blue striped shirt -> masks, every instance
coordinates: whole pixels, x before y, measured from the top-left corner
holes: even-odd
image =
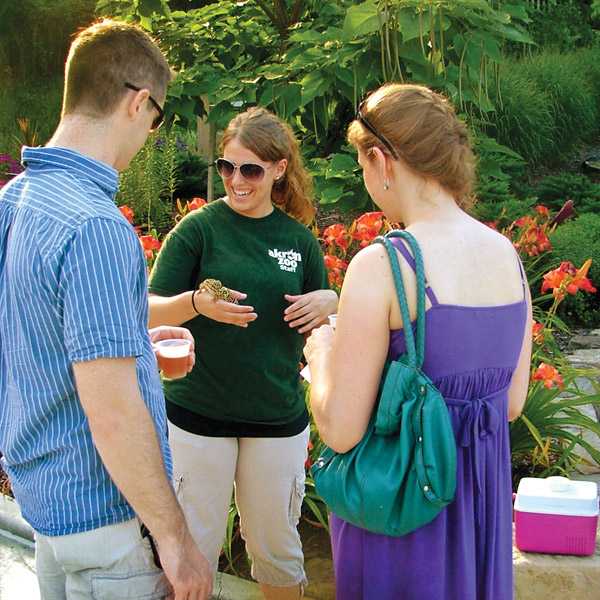
[[[113,202],[118,185],[118,173],[107,165],[65,148],[24,148],[22,158],[27,170],[0,190],[0,452],[23,515],[36,531],[46,535],[62,535],[85,531],[129,519],[135,514],[110,478],[92,442],[89,425],[77,395],[71,363],[103,358],[136,357],[139,388],[157,427],[169,476],[172,466],[167,440],[163,392],[147,329],[148,315],[146,262],[138,236]]]

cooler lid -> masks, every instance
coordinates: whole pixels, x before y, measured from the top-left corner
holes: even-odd
[[[575,481],[559,476],[544,478],[521,478],[517,491],[514,509],[522,512],[552,514],[574,516],[597,516],[599,511],[597,483],[588,481]]]

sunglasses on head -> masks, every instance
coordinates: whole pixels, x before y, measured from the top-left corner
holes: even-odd
[[[158,116],[154,120],[151,127],[150,131],[153,132],[157,130],[165,120],[165,114],[162,108],[155,100],[150,94],[148,98],[158,113]],[[131,90],[138,92],[143,89],[126,82],[125,87]]]
[[[360,103],[356,117],[357,120],[371,133],[383,143],[385,147],[389,150],[391,154],[394,159],[398,159],[399,157],[396,151],[388,140],[375,129],[362,114],[363,109],[367,101],[367,98]]]
[[[249,183],[258,183],[264,178],[266,171],[273,167],[277,163],[274,163],[267,167],[254,163],[245,163],[238,165],[227,159],[223,158],[219,158],[215,162],[218,173],[224,179],[230,179],[234,174],[236,169],[238,169],[242,178]]]

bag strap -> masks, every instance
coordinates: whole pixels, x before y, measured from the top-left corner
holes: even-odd
[[[425,331],[425,281],[423,260],[421,251],[417,241],[411,233],[405,230],[394,230],[389,232],[384,236],[378,236],[375,241],[384,245],[389,257],[393,274],[404,327],[405,337],[407,348],[408,361],[410,365],[420,369],[423,363],[424,357]],[[407,241],[414,255],[417,287],[417,312],[416,325],[417,339],[415,343],[405,291],[395,246],[389,241],[390,237],[399,237]]]

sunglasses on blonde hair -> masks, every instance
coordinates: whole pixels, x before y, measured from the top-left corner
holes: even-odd
[[[362,112],[368,99],[364,99],[360,104],[357,112],[356,119],[372,134],[380,141],[384,144],[384,145],[389,151],[394,159],[398,159],[399,158],[398,154],[389,141],[373,127],[363,115]]]
[[[215,162],[218,173],[224,179],[230,179],[234,174],[236,169],[238,169],[242,178],[249,183],[258,183],[263,180],[266,171],[273,167],[276,163],[274,163],[267,167],[261,165],[256,163],[245,163],[238,165],[227,159],[223,158],[219,158]]]

